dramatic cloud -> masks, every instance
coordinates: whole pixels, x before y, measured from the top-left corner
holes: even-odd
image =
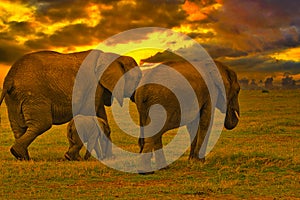
[[[300,73],[300,62],[292,61],[277,60],[277,59],[267,55],[248,55],[248,56],[232,58],[230,59],[220,58],[219,60],[235,69],[238,72],[288,72],[293,74],[297,74]]]
[[[143,1],[133,0],[118,1],[114,0],[89,0],[85,1],[77,0],[21,0],[13,1],[5,0],[0,2],[0,64],[9,65],[24,53],[45,49],[65,52],[85,50],[91,48],[111,36],[130,29],[142,27],[158,27],[169,28],[186,34],[200,43],[210,54],[213,58],[217,58],[232,65],[236,68],[254,70],[288,70],[295,72],[299,70],[300,34],[300,7],[298,2],[294,0],[207,0],[147,0]],[[129,38],[143,41],[150,36],[139,32]],[[125,44],[130,42],[126,36],[117,41]],[[291,48],[295,52],[282,56],[286,52],[290,52]],[[110,45],[116,45],[113,40]]]
[[[18,44],[24,45],[33,51],[36,50],[49,48],[52,49],[58,48],[73,49],[70,47],[87,46],[92,46],[109,37],[120,32],[135,28],[149,26],[155,26],[169,28],[178,26],[185,21],[186,14],[181,8],[183,1],[103,1],[104,2],[91,0],[89,1],[69,0],[37,0],[33,1],[20,1],[18,6],[23,6],[27,13],[30,17],[26,19],[19,17],[17,21],[10,21],[9,17],[1,19],[0,25],[7,29],[0,31],[1,35],[12,35]],[[10,13],[6,15],[13,15],[13,9],[7,6],[10,2],[6,2],[4,9],[9,8],[1,13]],[[146,37],[140,35],[141,39]]]
[[[299,19],[300,8],[298,2],[293,0],[282,1],[278,0],[252,0],[250,1],[226,0],[221,9],[216,12],[212,15],[216,21],[213,26],[218,35],[219,40],[229,41],[234,48],[249,51],[262,51],[268,49],[294,46],[298,46],[300,43],[299,38],[300,34],[299,32],[300,28]]]
[[[30,49],[25,48],[8,41],[0,40],[0,61],[3,63],[8,64],[6,63],[10,64],[14,61],[19,58],[29,50]]]

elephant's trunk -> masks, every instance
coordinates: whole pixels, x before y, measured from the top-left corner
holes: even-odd
[[[239,114],[240,116],[239,108],[233,108],[229,107],[227,110],[226,114],[225,123],[225,125],[224,123],[226,129],[231,130],[236,127],[239,121]]]

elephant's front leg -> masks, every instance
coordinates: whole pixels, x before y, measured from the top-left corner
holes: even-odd
[[[152,137],[142,139],[143,141],[143,147],[142,147],[140,159],[139,164],[139,168],[138,172],[141,174],[150,174],[154,173],[152,168],[151,165],[151,159],[153,154],[152,150],[156,151],[154,153],[156,165],[156,169],[158,169],[165,168],[167,165],[164,153],[162,147],[163,147],[162,142],[162,133],[159,133]]]
[[[167,167],[167,163],[165,157],[163,149],[162,138],[161,133],[160,136],[155,138],[154,145],[154,153],[156,165],[157,170],[158,169],[162,169]]]
[[[83,143],[77,132],[75,128],[75,124],[72,129],[70,125],[69,123],[68,132],[69,130],[68,137],[69,143],[69,147],[68,151],[64,155],[66,159],[71,161],[74,160],[82,160],[82,159],[79,153],[83,145]],[[87,151],[86,155],[88,153],[88,149]]]
[[[105,148],[105,152],[103,152],[104,156],[106,159],[110,159],[114,157],[113,155],[112,148],[112,142],[110,134],[110,131],[106,132],[103,133],[106,135],[105,143],[106,142]],[[103,100],[101,100],[100,104],[102,105],[98,106],[97,115],[97,117],[99,117],[105,120],[107,124],[109,131],[110,129],[108,123],[106,111],[103,104]]]
[[[190,134],[197,129],[197,131],[194,140],[192,141],[190,153],[189,158],[190,160],[194,160],[204,162],[205,160],[205,156],[204,158],[205,152],[200,158],[200,150],[204,142],[205,137],[209,129],[211,116],[211,105],[212,104],[208,103],[207,104],[203,106],[200,112],[200,116],[199,123],[198,125],[192,122],[188,127]],[[194,121],[197,122],[197,120]],[[206,148],[207,147],[203,148],[206,149]]]
[[[82,143],[80,144],[75,144],[69,147],[69,150],[64,154],[66,155],[64,155],[67,160],[74,161],[78,161],[82,160],[82,159],[79,153],[83,145]]]
[[[151,159],[153,154],[152,152],[154,148],[154,138],[150,137],[151,138],[142,138],[139,140],[143,140],[143,146],[140,153],[141,153],[138,163],[138,173],[141,174],[145,175],[146,174],[150,174],[154,173],[152,168],[151,165]]]

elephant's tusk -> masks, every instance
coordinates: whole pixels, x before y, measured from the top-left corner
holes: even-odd
[[[235,110],[234,112],[238,120],[240,120],[240,118],[239,113]]]

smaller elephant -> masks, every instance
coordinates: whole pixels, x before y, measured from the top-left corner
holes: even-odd
[[[220,74],[220,79],[213,73],[210,73],[208,78],[214,80],[212,87],[214,88],[215,102],[212,100],[208,85],[206,83],[204,77],[195,69],[191,63],[184,61],[169,61],[145,71],[140,82],[141,86],[135,91],[134,100],[136,104],[140,119],[140,137],[139,141],[141,157],[138,170],[140,174],[145,174],[152,173],[151,158],[153,152],[155,152],[154,156],[156,163],[156,168],[160,169],[168,165],[163,150],[162,136],[165,132],[182,126],[186,126],[190,135],[191,145],[189,159],[197,161],[204,161],[205,157],[200,155],[204,155],[206,150],[205,137],[211,132],[210,124],[213,119],[212,111],[216,109],[225,114],[224,125],[226,129],[230,130],[236,127],[239,121],[239,117],[240,111],[238,97],[240,89],[236,72],[219,62],[215,61],[216,67]],[[156,129],[161,121],[160,114],[150,114],[151,107],[156,105],[161,105],[164,109],[166,113],[166,118],[160,131]],[[173,78],[168,68],[175,70],[190,84],[190,89],[178,79],[179,76]],[[186,99],[192,100],[187,105],[180,104],[179,100],[173,91],[176,91]],[[168,88],[161,85],[152,83],[166,83],[166,79],[170,84]],[[191,90],[196,94],[195,99],[190,95],[189,90]],[[220,86],[224,83],[224,94]],[[193,105],[199,103],[196,107]]]
[[[69,147],[68,151],[64,155],[66,159],[71,160],[83,160],[79,154],[80,149],[81,150],[83,143],[87,143],[87,149],[85,154],[84,159],[85,160],[89,159],[93,150],[95,150],[98,159],[102,159],[110,157],[111,153],[106,151],[110,151],[109,145],[111,145],[110,140],[110,129],[107,123],[104,119],[94,116],[77,115],[69,122],[67,129],[67,135],[69,142]],[[99,144],[100,141],[100,146]]]

